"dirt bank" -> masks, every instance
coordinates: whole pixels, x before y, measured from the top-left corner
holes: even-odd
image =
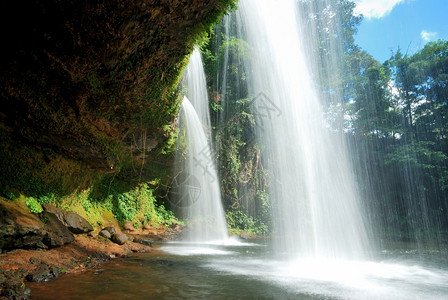
[[[27,299],[30,293],[25,284],[29,281],[44,281],[56,279],[60,273],[75,273],[84,271],[87,269],[93,268],[111,259],[125,256],[133,252],[147,252],[151,251],[151,246],[142,244],[143,241],[150,245],[152,241],[168,240],[172,235],[178,232],[179,228],[172,229],[161,226],[158,228],[154,228],[130,232],[122,231],[132,239],[123,245],[119,245],[107,239],[100,236],[96,233],[90,234],[75,235],[75,239],[72,243],[48,250],[40,249],[33,249],[29,250],[19,249],[0,254],[0,299]]]

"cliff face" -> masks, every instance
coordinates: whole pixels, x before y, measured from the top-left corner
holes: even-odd
[[[176,88],[180,73],[195,42],[234,1],[226,0],[50,0],[22,1],[18,0],[2,9],[1,16],[2,45],[5,52],[0,58],[0,135],[1,141],[0,162],[3,172],[0,184],[2,188],[14,186],[24,174],[39,181],[40,187],[52,181],[62,182],[58,176],[75,176],[78,180],[87,174],[102,174],[126,169],[137,173],[150,168],[148,162],[154,161],[166,145],[172,131],[178,108]],[[39,178],[46,174],[54,178],[50,180]],[[82,179],[87,186],[91,181]]]

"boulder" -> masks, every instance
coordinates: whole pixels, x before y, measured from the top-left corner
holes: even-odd
[[[129,238],[128,237],[126,234],[117,232],[113,234],[112,235],[110,240],[119,245],[122,245],[127,242]]]
[[[45,227],[46,233],[43,238],[42,242],[50,248],[61,246],[65,244],[70,243],[74,241],[74,237],[71,231],[61,222],[59,220],[53,213],[44,212],[43,217],[45,221]]]
[[[54,214],[72,233],[77,234],[88,233],[94,230],[91,225],[88,221],[79,215],[74,212],[63,210],[45,202],[42,206],[46,212]]]
[[[113,227],[110,226],[103,228],[103,230],[108,231],[111,235],[116,232],[116,229]]]
[[[105,238],[110,239],[112,235],[111,234],[110,232],[104,229],[99,232],[99,236],[101,236]]]
[[[48,247],[51,248],[63,245],[74,240],[73,234],[53,215],[48,213],[43,213],[40,217],[34,214],[29,213],[27,210],[16,203],[8,201],[0,201],[0,249],[7,251],[15,249],[44,248]]]

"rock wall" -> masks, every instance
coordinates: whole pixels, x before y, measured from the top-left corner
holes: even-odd
[[[76,185],[90,185],[98,174],[115,173],[120,171],[151,177],[152,164],[162,161],[160,157],[173,133],[178,104],[176,88],[182,70],[195,43],[208,28],[233,4],[233,0],[41,0],[28,1],[17,0],[4,5],[1,12],[1,35],[4,54],[0,55],[0,166],[4,171],[0,178],[0,189],[15,188],[24,190],[43,189],[51,182],[55,185],[64,184],[60,177],[68,176],[79,181]],[[26,186],[34,179],[38,188]],[[27,177],[26,182],[17,185],[23,176]],[[41,174],[52,178],[43,180]]]

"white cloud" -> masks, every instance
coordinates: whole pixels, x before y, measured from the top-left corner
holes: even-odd
[[[436,32],[429,32],[425,30],[422,30],[421,33],[421,39],[422,37],[423,41],[428,42],[435,39],[438,33]]]
[[[398,4],[407,0],[355,0],[356,4],[355,10],[355,14],[359,15],[360,14],[369,19],[374,18],[381,18],[391,12],[394,7]]]

